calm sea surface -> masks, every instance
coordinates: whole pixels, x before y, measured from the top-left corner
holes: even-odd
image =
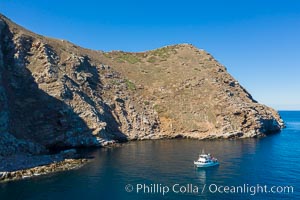
[[[126,199],[130,200],[141,199],[261,199],[300,199],[300,112],[288,112],[282,111],[280,113],[287,126],[281,133],[260,139],[226,140],[210,141],[184,140],[168,140],[132,142],[119,147],[108,149],[99,149],[89,153],[96,158],[81,169],[14,182],[0,184],[0,199],[15,200],[15,199],[26,200],[47,199],[51,200],[68,199],[72,200],[93,199]],[[194,169],[193,162],[202,148],[219,159],[220,166],[207,169]]]

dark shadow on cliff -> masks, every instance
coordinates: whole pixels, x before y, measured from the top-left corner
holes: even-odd
[[[119,127],[122,125],[118,123],[114,117],[112,113],[113,113],[112,108],[106,104],[104,102],[103,105],[102,105],[105,111],[104,117],[106,122],[110,122],[107,124],[106,131],[107,133],[111,133],[113,139],[120,142],[127,142],[128,140],[126,135],[120,131]]]
[[[97,66],[91,64],[91,60],[88,56],[84,56],[81,63],[77,66],[75,70],[78,76],[82,76],[83,80],[81,84],[83,86],[81,91],[77,91],[78,94],[85,99],[86,102],[93,107],[96,108],[100,106],[104,111],[104,113],[100,113],[97,109],[96,113],[98,118],[102,121],[107,123],[105,130],[101,131],[101,136],[105,139],[113,139],[120,142],[124,142],[128,141],[126,135],[122,133],[119,127],[122,125],[118,123],[113,115],[113,108],[106,104],[101,97],[101,93],[103,90],[103,84],[101,80],[99,75],[100,73]],[[96,102],[89,96],[96,96],[101,100]],[[74,85],[76,83],[72,80]]]
[[[6,28],[0,39],[3,54],[4,56],[3,60],[4,66],[2,72],[3,82],[1,83],[4,87],[8,99],[9,115],[9,132],[17,138],[22,139],[43,145],[51,152],[56,152],[65,149],[76,147],[88,147],[97,145],[96,138],[91,134],[92,130],[89,129],[87,125],[69,105],[62,101],[56,98],[51,96],[39,88],[32,75],[31,71],[24,67],[27,61],[25,58],[26,55],[20,55],[20,57],[24,56],[23,60],[14,58],[15,51],[15,47],[12,40],[13,36],[9,29]],[[114,129],[120,136],[120,138],[127,138],[117,127],[119,126],[113,117],[111,113],[106,113],[112,125]],[[86,78],[92,89],[96,89],[100,82],[99,76]],[[34,39],[27,37],[22,51],[27,55],[30,51],[30,47]],[[87,59],[82,65],[89,64]],[[98,74],[97,71],[92,74]]]
[[[28,69],[24,68],[21,73],[19,70],[16,74],[15,71],[5,70],[5,87],[9,103],[10,119],[9,130],[15,137],[35,142],[43,145],[52,150],[57,150],[80,146],[87,146],[93,143],[91,132],[85,123],[72,109],[72,108],[63,102],[49,95],[39,88],[31,74],[31,73]],[[84,139],[86,141],[78,141]]]

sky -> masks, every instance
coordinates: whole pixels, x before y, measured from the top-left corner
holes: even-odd
[[[83,1],[67,0],[0,0],[0,12],[18,24],[36,33],[47,36],[67,40],[86,48],[105,51],[120,50],[134,52],[144,51],[158,48],[163,46],[182,43],[190,43],[211,53],[219,62],[225,66],[230,74],[239,81],[239,83],[247,89],[257,101],[279,110],[300,110],[300,1],[296,0],[189,0],[182,1],[156,0],[87,0]]]

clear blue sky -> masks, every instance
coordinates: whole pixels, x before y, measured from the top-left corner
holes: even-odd
[[[84,47],[99,50],[106,50],[143,51],[171,44],[182,43],[190,43],[209,52],[226,67],[231,74],[260,102],[280,110],[293,109],[300,110],[300,0],[275,0],[271,1],[257,0],[187,0],[183,1],[153,0],[149,1],[143,0],[108,0],[104,1],[90,0],[81,1],[61,0],[0,0],[0,12],[19,24],[37,33],[48,36],[67,40]]]

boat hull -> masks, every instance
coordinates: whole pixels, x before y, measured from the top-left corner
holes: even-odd
[[[204,168],[211,167],[219,165],[219,163],[217,162],[203,163],[199,163],[201,162],[194,161],[194,165],[198,168]]]

